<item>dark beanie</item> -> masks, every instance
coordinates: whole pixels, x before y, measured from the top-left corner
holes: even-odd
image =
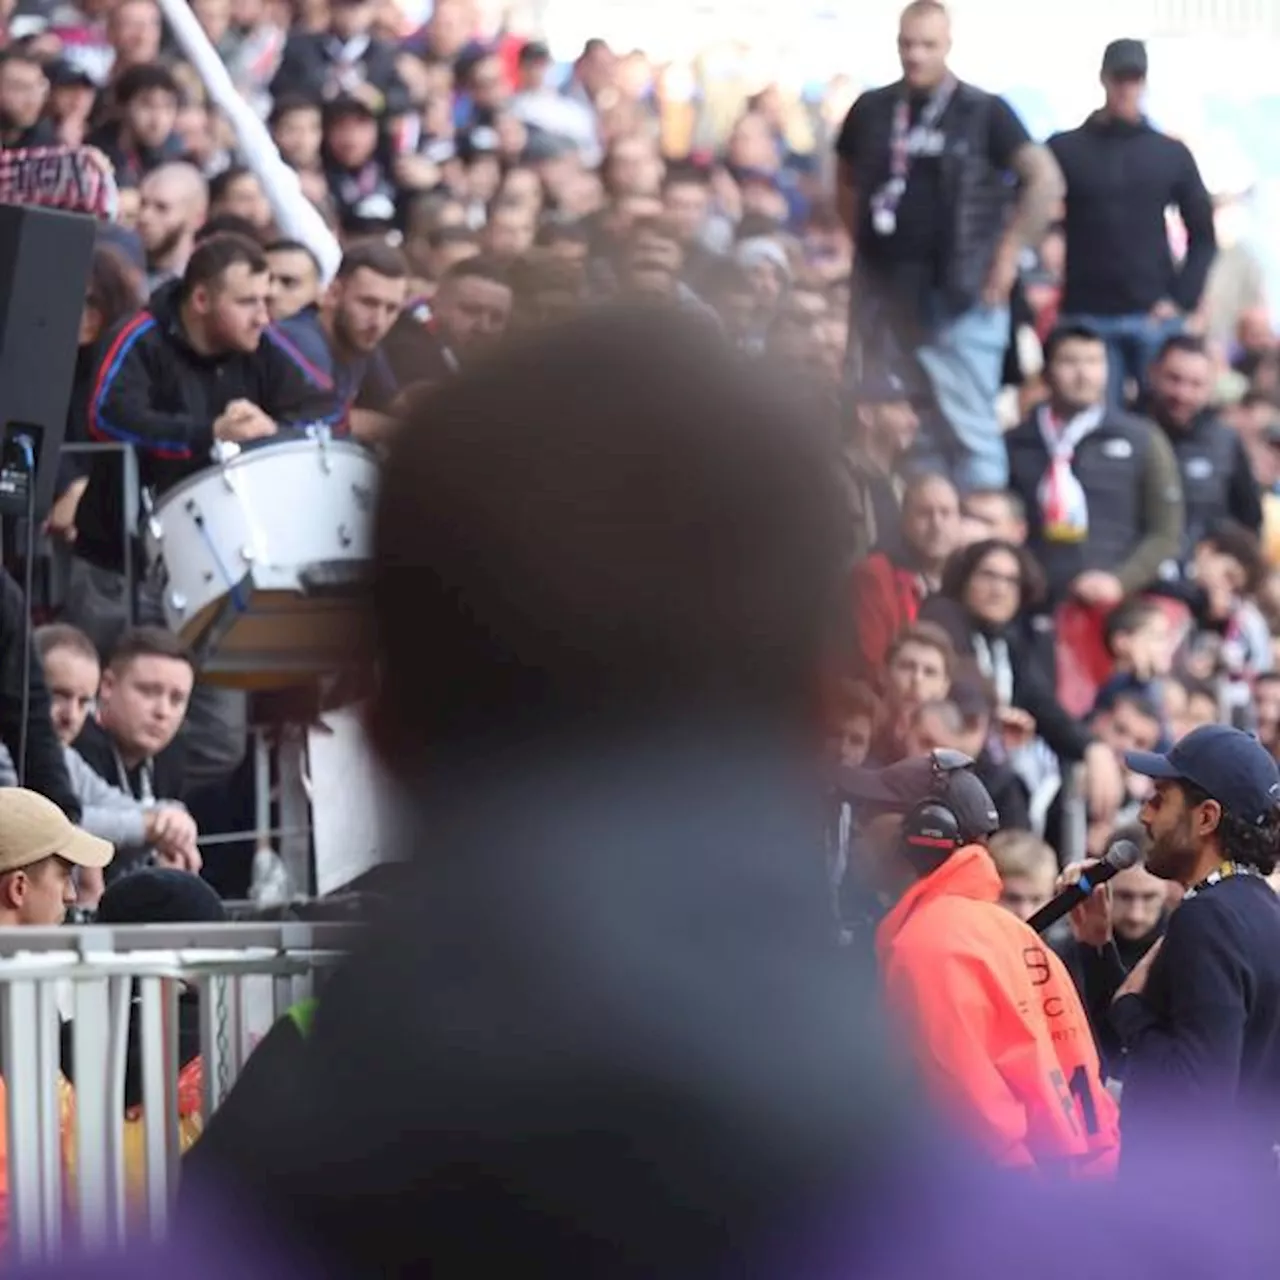
[[[96,916],[97,922],[106,924],[215,923],[226,922],[226,913],[222,901],[214,889],[197,875],[172,869],[145,868],[124,876],[109,886],[101,898]]]

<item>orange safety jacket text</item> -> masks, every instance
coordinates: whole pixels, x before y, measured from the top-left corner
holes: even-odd
[[[997,903],[1002,883],[987,850],[974,844],[956,851],[939,869],[915,883],[880,924],[876,939],[889,1011],[905,1034],[928,1091],[943,1114],[1001,1165],[1075,1176],[1109,1176],[1115,1172],[1119,1149],[1118,1107],[1102,1083],[1098,1053],[1078,994],[1064,964],[1027,925]]]

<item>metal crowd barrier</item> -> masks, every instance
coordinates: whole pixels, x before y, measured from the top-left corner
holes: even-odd
[[[167,1228],[179,1166],[177,998],[180,984],[198,990],[204,1090],[202,1116],[209,1117],[225,1097],[257,1040],[297,1001],[317,993],[319,981],[349,950],[359,926],[341,923],[261,922],[195,926],[169,925],[0,930],[0,1068],[7,1091],[7,1117],[10,1251],[23,1261],[51,1259],[70,1246],[91,1251],[112,1249],[124,1243],[130,1223],[124,1155],[124,1091],[132,996],[137,982],[146,1186],[143,1217],[150,1238],[162,1238]],[[64,1180],[59,1080],[61,1022],[70,1019],[74,1069],[74,1178]]]

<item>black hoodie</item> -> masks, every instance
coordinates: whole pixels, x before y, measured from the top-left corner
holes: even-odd
[[[88,439],[136,446],[141,483],[159,493],[209,465],[215,419],[236,399],[248,399],[279,423],[334,422],[333,397],[292,346],[271,327],[265,331],[256,349],[208,357],[195,351],[182,331],[179,310],[180,282],[173,281],[155,291],[148,306],[118,326],[106,339],[86,407]],[[96,565],[119,572],[123,568],[121,488],[119,458],[116,454],[94,454],[88,487],[77,511],[76,554]]]
[[[1189,148],[1143,121],[1131,124],[1097,112],[1076,129],[1054,135],[1047,144],[1060,165],[1066,182],[1066,273],[1060,313],[1111,316],[1146,314],[1159,301],[1171,300],[1184,312],[1194,311],[1200,300],[1216,250],[1212,203]],[[1187,253],[1180,267],[1174,264],[1166,223],[1166,209],[1176,206],[1188,233]]]

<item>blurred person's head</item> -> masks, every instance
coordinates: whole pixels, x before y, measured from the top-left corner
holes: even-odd
[[[481,242],[484,252],[494,260],[508,264],[527,253],[533,245],[536,228],[536,214],[523,204],[516,201],[503,200],[494,204],[481,234]]]
[[[541,213],[544,200],[543,184],[536,170],[530,167],[518,166],[507,170],[502,178],[499,190],[499,197],[502,202],[522,207],[536,219]]]
[[[1109,614],[1104,627],[1104,639],[1118,671],[1132,674],[1145,681],[1169,675],[1173,664],[1174,633],[1168,613],[1156,600],[1131,598],[1124,601]]]
[[[116,99],[127,135],[136,146],[149,149],[159,149],[172,134],[175,126],[180,97],[178,85],[169,69],[158,62],[132,66],[120,76],[116,88]]]
[[[114,852],[111,844],[76,827],[53,802],[36,792],[16,787],[0,788],[0,927],[50,927],[60,925],[77,896],[72,872],[78,866],[100,870],[110,862]]]
[[[473,33],[473,20],[470,6],[466,0],[436,0],[426,26],[426,34],[430,50],[437,58],[452,63],[470,40]]]
[[[1205,591],[1208,602],[1208,615],[1214,621],[1224,621],[1230,617],[1240,601],[1256,592],[1265,578],[1266,566],[1257,536],[1250,530],[1230,520],[1218,522],[1197,544],[1193,552],[1190,573],[1196,583]]]
[[[1052,848],[1040,837],[1029,831],[1010,830],[997,832],[990,839],[988,847],[1002,882],[1000,904],[1025,922],[1052,899],[1059,867],[1057,858]]]
[[[744,216],[763,219],[772,228],[781,228],[788,218],[789,208],[784,192],[773,174],[747,173],[739,176],[738,183]]]
[[[912,91],[929,91],[939,85],[947,73],[947,61],[951,48],[951,32],[950,19],[945,5],[935,0],[915,0],[902,11],[899,23],[898,50],[905,81]]]
[[[1180,334],[1167,339],[1147,372],[1155,416],[1162,425],[1177,430],[1186,429],[1211,404],[1215,382],[1213,362],[1204,340],[1196,335]]]
[[[959,495],[953,483],[943,475],[924,475],[909,482],[903,497],[902,533],[905,544],[926,573],[939,577],[948,559],[960,544],[960,514]]]
[[[129,768],[160,753],[172,742],[184,721],[194,682],[194,670],[190,656],[176,636],[159,627],[138,627],[127,630],[115,645],[101,678],[98,699],[98,719]]]
[[[211,217],[227,214],[243,218],[261,232],[270,227],[272,220],[271,207],[258,176],[246,166],[234,165],[214,176],[209,185],[209,213]]]
[[[516,79],[518,92],[527,93],[536,93],[546,88],[553,64],[547,45],[532,40],[522,47],[517,57]]]
[[[482,54],[468,63],[454,67],[459,79],[459,86],[470,98],[474,106],[484,113],[482,118],[487,119],[502,106],[508,96],[506,77],[500,59],[495,54]]]
[[[248,238],[222,233],[202,242],[192,254],[183,276],[181,288],[182,323],[187,338],[201,355],[216,356],[255,351],[269,322],[268,299],[270,291],[268,262],[262,249]]]
[[[1259,738],[1274,751],[1280,743],[1280,672],[1274,671],[1261,674],[1255,678],[1253,690],[1254,704]]]
[[[94,250],[79,327],[78,344],[82,347],[90,346],[139,307],[143,299],[144,286],[141,274],[117,249],[105,244],[97,244]]]
[[[828,437],[766,380],[742,369],[705,324],[676,310],[650,313],[602,310],[505,346],[478,369],[431,391],[422,427],[397,436],[378,499],[374,595],[381,680],[371,719],[374,740],[384,759],[400,774],[460,740],[537,740],[545,735],[592,736],[693,720],[763,721],[811,752],[819,664],[841,569],[839,502]],[[602,404],[626,450],[599,448]],[[432,636],[432,662],[422,662],[422,635]]]
[[[1068,418],[1105,402],[1108,372],[1106,347],[1101,337],[1092,329],[1082,325],[1062,325],[1051,332],[1044,345],[1044,378],[1050,392],[1052,407],[1060,418]]]
[[[592,38],[587,40],[575,65],[574,76],[593,101],[605,89],[613,85],[617,72],[617,58],[606,41],[599,38]]]
[[[216,47],[229,32],[232,20],[232,0],[191,0],[191,8],[205,34],[211,43]]]
[[[1141,809],[1140,821],[1148,836],[1146,867],[1154,876],[1190,888],[1227,861],[1236,861],[1268,876],[1274,870],[1280,849],[1280,767],[1258,739],[1230,726],[1217,724],[1198,728],[1174,744],[1168,753],[1130,753],[1125,760],[1131,769],[1153,779],[1153,790]]]
[[[664,167],[658,147],[646,135],[634,134],[618,139],[610,148],[603,165],[603,173],[606,189],[612,197],[641,196],[656,199],[660,192]]]
[[[965,720],[957,706],[948,699],[924,703],[914,708],[908,719],[905,743],[907,756],[920,756],[938,749],[953,749],[962,750],[959,745],[960,740],[965,737]]]
[[[514,297],[513,325],[525,329],[548,326],[570,318],[582,304],[586,289],[586,276],[582,264],[539,253],[514,265],[510,275]]]
[[[354,97],[345,95],[327,104],[323,118],[323,148],[337,168],[349,171],[359,170],[373,158],[378,148],[379,122],[377,114],[365,103]]]
[[[731,259],[722,259],[715,264],[704,296],[707,302],[714,307],[723,322],[727,336],[734,343],[740,343],[753,336],[758,322],[760,307],[750,278],[744,268]]]
[[[376,239],[351,246],[344,255],[335,278],[328,290],[324,302],[324,311],[339,346],[351,353],[368,355],[375,351],[386,337],[405,306],[409,273],[408,264],[400,250]]]
[[[967,543],[995,539],[1017,546],[1024,546],[1027,536],[1026,506],[1018,495],[1008,490],[979,489],[967,492],[962,499],[962,541]]]
[[[1162,691],[1163,710],[1171,738],[1176,741],[1197,728],[1216,723],[1219,717],[1219,701],[1217,692],[1212,682],[1184,675],[1165,681]]]
[[[510,320],[513,304],[513,293],[507,273],[501,265],[483,256],[466,258],[448,270],[441,280],[433,299],[433,319],[448,346],[461,359],[479,352],[502,337]]]
[[[740,241],[734,251],[734,259],[746,274],[762,308],[774,307],[790,284],[791,273],[786,251],[777,240],[762,235]]]
[[[958,602],[981,631],[993,634],[1005,629],[1022,610],[1039,602],[1044,590],[1043,578],[1031,558],[1024,549],[997,539],[989,539],[960,548],[947,559],[940,586],[940,594]]]
[[[590,251],[590,235],[586,226],[580,221],[569,221],[553,220],[543,224],[539,229],[535,239],[538,249],[551,257],[578,265],[585,265]]]
[[[180,269],[189,257],[194,244],[196,232],[205,221],[208,208],[208,185],[198,169],[185,162],[174,162],[160,166],[142,179],[139,189],[139,206],[136,228],[148,260],[152,265],[171,264]]]
[[[7,133],[21,133],[33,127],[42,114],[49,91],[49,83],[41,62],[33,56],[17,50],[2,50],[0,54],[0,129]]]
[[[727,140],[725,152],[726,162],[735,174],[775,174],[780,166],[778,144],[772,126],[766,117],[758,112],[748,111],[737,120]]]
[[[319,103],[305,98],[283,96],[274,103],[270,117],[270,126],[273,139],[284,161],[297,171],[307,171],[318,167],[324,134],[321,107]]]
[[[828,722],[827,751],[830,759],[842,768],[859,768],[864,764],[869,754],[880,712],[880,704],[874,693],[867,685],[856,682],[846,682],[837,689]]]
[[[272,243],[265,250],[269,273],[269,309],[272,322],[278,323],[319,302],[322,293],[320,265],[312,250],[300,241],[281,240]]]
[[[1144,97],[1147,83],[1148,60],[1145,45],[1137,39],[1123,38],[1112,41],[1104,51],[1100,77],[1105,96],[1105,109],[1109,115],[1119,120],[1135,123],[1142,118]]]
[[[663,181],[662,194],[664,213],[685,245],[693,244],[706,225],[711,208],[711,195],[708,175],[703,169],[690,165],[669,168]]]
[[[896,378],[888,376],[879,379],[867,378],[858,388],[855,406],[856,438],[873,460],[884,468],[891,469],[905,456],[915,442],[919,428],[919,417],[903,384]]]
[[[886,687],[890,700],[897,711],[909,711],[924,703],[946,700],[949,694],[956,658],[953,646],[945,631],[934,624],[920,622],[900,632],[891,644],[886,657]]]
[[[368,33],[372,27],[376,16],[376,6],[372,0],[329,0],[329,29],[340,39],[345,42]]]
[[[1160,744],[1163,732],[1159,707],[1153,699],[1142,692],[1127,690],[1112,696],[1099,706],[1090,720],[1090,727],[1096,737],[1113,751],[1121,761],[1126,751],[1152,751]],[[1146,788],[1130,786],[1131,794],[1143,794]]]
[[[159,9],[153,0],[123,0],[107,14],[107,39],[116,53],[112,71],[116,76],[134,66],[157,61],[160,53],[162,25]]]
[[[49,692],[54,729],[60,743],[66,747],[76,740],[95,706],[101,674],[98,652],[92,641],[81,630],[66,624],[49,624],[36,630],[31,639],[42,664],[44,679]]]
[[[1143,864],[1140,863],[1117,874],[1111,881],[1111,923],[1116,936],[1127,943],[1139,943],[1149,938],[1160,929],[1166,911],[1167,897],[1167,883],[1149,872]]]

